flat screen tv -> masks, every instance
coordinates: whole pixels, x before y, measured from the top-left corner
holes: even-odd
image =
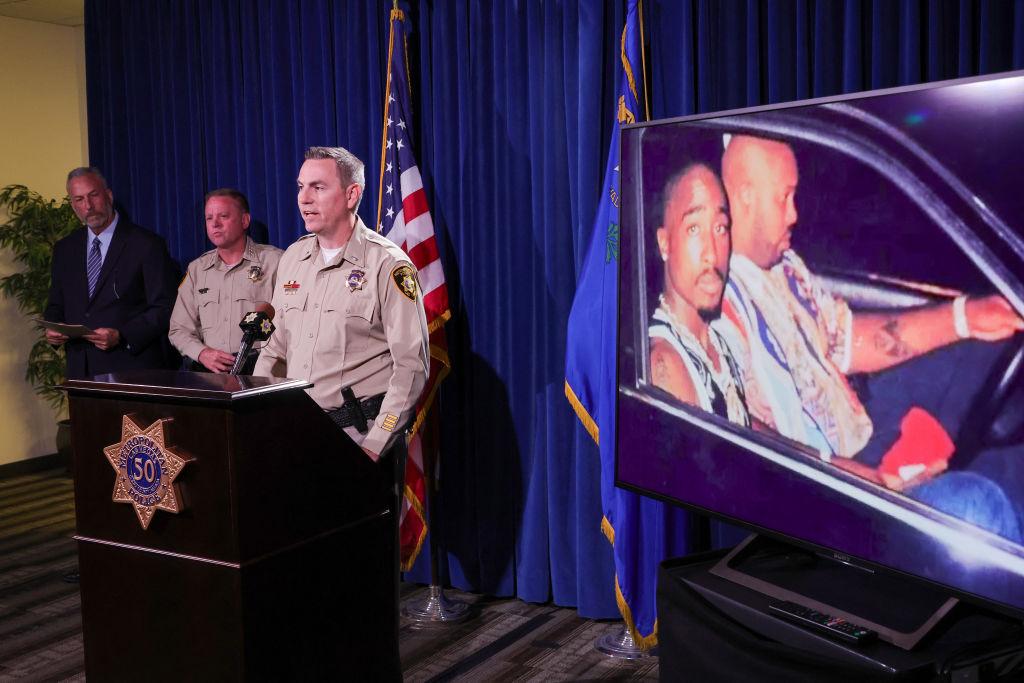
[[[808,548],[921,578],[958,596],[992,605],[1016,618],[1024,614],[1024,336],[1020,316],[1024,311],[1024,72],[630,125],[622,131],[616,484],[714,515]]]

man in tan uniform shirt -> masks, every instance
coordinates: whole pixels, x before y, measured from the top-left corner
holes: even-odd
[[[239,323],[245,314],[254,310],[258,304],[271,301],[279,262],[283,252],[276,247],[255,243],[247,234],[250,221],[248,202],[243,194],[233,189],[218,189],[207,194],[205,204],[205,218],[208,237],[215,247],[190,263],[180,286],[170,322],[169,339],[179,352],[213,372],[230,371],[241,342],[242,332]]]
[[[363,163],[344,148],[315,147],[308,149],[298,179],[298,205],[309,233],[288,247],[281,261],[273,299],[276,329],[259,357],[253,374],[306,379],[315,385],[307,392],[374,461],[395,444],[411,418],[428,373],[428,330],[416,273],[407,255],[390,241],[367,228],[355,214],[365,185]],[[367,419],[364,433],[353,418],[353,397]],[[343,397],[343,389],[351,389],[350,401]]]
[[[272,303],[277,313],[275,330],[256,363],[254,375],[299,378],[314,383],[308,393],[378,466],[382,494],[387,497],[390,518],[391,574],[394,610],[389,616],[394,656],[379,662],[379,677],[401,681],[398,636],[399,557],[398,531],[406,458],[404,433],[426,381],[428,366],[428,329],[416,274],[407,255],[387,239],[368,229],[355,214],[365,185],[363,163],[344,148],[313,147],[307,150],[298,178],[298,205],[308,233],[289,247],[282,258]]]

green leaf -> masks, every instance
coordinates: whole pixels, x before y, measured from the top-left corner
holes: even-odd
[[[46,307],[49,294],[53,245],[81,226],[66,197],[60,202],[45,199],[39,194],[22,185],[15,184],[0,188],[0,210],[6,210],[9,219],[0,225],[0,248],[10,252],[21,270],[0,279],[0,295],[16,301],[19,311],[28,318],[41,317]],[[44,330],[40,329],[26,361],[25,379],[34,385],[35,391],[58,412],[63,406],[66,394],[54,387],[64,381],[66,370],[66,361],[63,348],[55,349],[45,342]]]

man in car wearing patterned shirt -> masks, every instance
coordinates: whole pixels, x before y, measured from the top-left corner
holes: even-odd
[[[795,195],[798,183],[797,161],[791,147],[782,141],[739,135],[729,140],[723,158],[723,176],[733,220],[733,251],[722,319],[716,324],[736,350],[751,415],[781,434],[809,446],[835,464],[1010,538],[1021,539],[1020,513],[1007,494],[1017,495],[1014,480],[1001,486],[975,472],[954,472],[936,477],[946,466],[942,458],[892,471],[880,466],[909,424],[924,425],[929,442],[938,442],[949,433],[955,437],[970,401],[953,372],[928,373],[927,381],[902,381],[920,371],[919,361],[955,366],[968,360],[991,364],[995,351],[955,342],[969,338],[988,341],[1004,340],[1024,328],[1024,322],[1001,296],[986,296],[897,312],[853,312],[845,300],[828,294],[789,244],[797,219]],[[870,380],[897,372],[902,391],[876,391],[866,407],[847,379],[847,373],[874,373]],[[958,358],[924,355],[946,347]]]

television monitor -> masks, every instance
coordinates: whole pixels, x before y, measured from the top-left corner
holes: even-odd
[[[1024,71],[631,125],[621,131],[616,485],[705,512],[813,549],[926,580],[962,598],[984,602],[1016,617],[1024,615],[1024,334],[1016,332],[1024,300]]]

